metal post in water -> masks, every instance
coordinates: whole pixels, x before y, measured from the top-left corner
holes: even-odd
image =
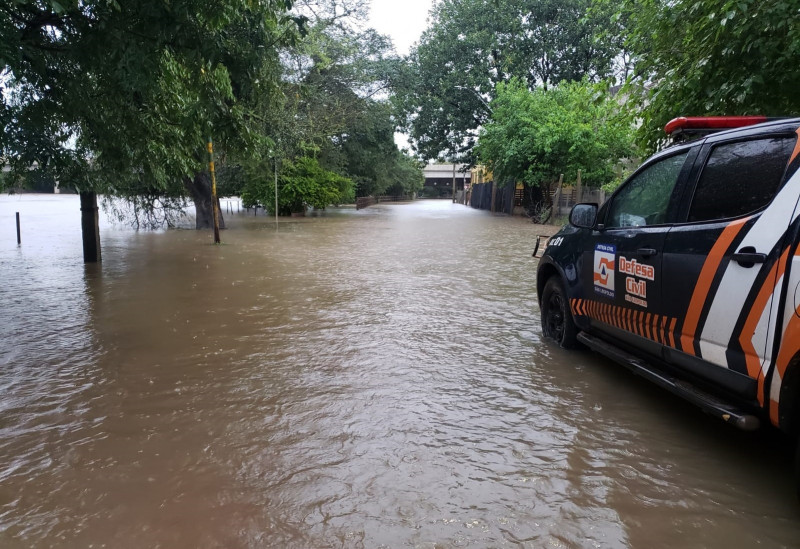
[[[274,167],[275,189],[275,213],[276,231],[278,228],[278,182],[277,161],[276,157]]]
[[[100,237],[99,232],[99,219],[96,192],[80,192],[81,219],[84,260],[85,263],[96,263],[101,261]]]
[[[16,225],[17,239],[18,245],[21,245],[21,241],[20,222],[20,216],[19,212],[16,212]]]
[[[212,206],[213,218],[214,240],[214,244],[220,244],[219,225],[219,217],[216,190],[215,168],[213,156],[213,145],[211,137],[208,137],[207,149],[209,156],[209,166],[212,183]]]

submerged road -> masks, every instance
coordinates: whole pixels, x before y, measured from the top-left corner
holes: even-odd
[[[83,266],[77,196],[0,196],[0,548],[83,548],[566,547],[796,547],[800,539],[800,517],[790,481],[791,465],[779,438],[769,433],[739,433],[591,353],[563,351],[542,340],[535,297],[534,238],[543,229],[519,219],[497,217],[445,201],[328,210],[321,216],[280,224],[264,217],[228,216],[222,246],[212,246],[210,234],[187,230],[138,232],[102,223],[103,264]],[[22,247],[17,247],[13,218],[21,211]]]

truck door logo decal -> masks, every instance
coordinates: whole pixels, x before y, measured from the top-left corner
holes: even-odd
[[[616,246],[607,244],[596,244],[594,252],[594,264],[593,279],[595,292],[611,298],[615,297],[615,288],[614,281],[616,257]]]
[[[625,285],[626,293],[624,297],[625,301],[647,308],[647,280],[655,281],[655,270],[653,266],[646,264],[640,263],[635,259],[628,259],[620,254],[619,260],[618,269],[621,274],[630,275],[625,277]]]

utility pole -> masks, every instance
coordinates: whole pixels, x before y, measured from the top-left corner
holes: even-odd
[[[213,217],[214,239],[214,244],[219,244],[221,243],[219,231],[219,216],[218,209],[216,188],[215,167],[213,153],[213,145],[211,137],[208,137],[207,149],[209,156],[209,166],[212,184],[211,191],[211,197]]]
[[[276,232],[278,228],[278,168],[278,160],[276,155],[274,162],[274,179],[275,201],[275,214]]]
[[[452,189],[452,202],[455,203],[456,201],[456,168],[455,157],[453,160],[453,168]]]

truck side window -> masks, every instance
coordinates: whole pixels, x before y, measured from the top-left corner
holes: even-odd
[[[784,172],[795,143],[795,137],[776,137],[772,138],[752,140],[718,145],[712,151],[699,179],[693,198],[688,217],[688,222],[696,222],[736,217],[759,210],[770,202],[778,190],[782,181]]]
[[[606,227],[635,227],[662,224],[666,222],[666,216],[670,198],[688,154],[687,150],[686,152],[663,159],[649,166],[629,180],[614,196],[606,222]]]

